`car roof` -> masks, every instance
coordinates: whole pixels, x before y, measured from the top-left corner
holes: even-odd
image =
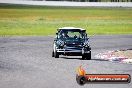
[[[85,31],[85,29],[73,27],[61,27],[63,28],[59,28],[58,31],[61,30],[75,30],[73,29],[78,30],[76,29],[80,30]]]

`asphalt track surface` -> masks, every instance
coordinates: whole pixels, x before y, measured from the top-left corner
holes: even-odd
[[[23,37],[0,37],[0,88],[132,88],[132,83],[126,84],[87,84],[83,86],[78,85],[75,80],[76,76],[76,68],[81,65],[83,66],[87,73],[104,74],[111,74],[109,73],[116,74],[128,74],[132,75],[132,65],[130,64],[117,63],[101,60],[97,58],[93,58],[96,54],[110,50],[125,49],[132,48],[132,35],[111,35],[107,36],[102,35],[98,36],[91,36],[90,39],[91,44],[92,48],[92,60],[80,60],[81,57],[71,56],[60,56],[60,58],[55,58],[51,57],[53,38],[54,37],[47,36],[31,37],[33,36]]]

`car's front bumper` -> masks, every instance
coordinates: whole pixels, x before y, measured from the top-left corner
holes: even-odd
[[[90,53],[92,51],[88,50],[87,50],[83,48],[78,48],[72,47],[69,47],[61,49],[56,49],[58,53],[65,55],[80,55],[78,56],[85,54],[86,53]]]

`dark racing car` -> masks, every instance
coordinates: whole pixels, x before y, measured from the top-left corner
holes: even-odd
[[[65,28],[60,28],[56,31],[58,31],[56,34],[56,38],[54,39],[53,48],[52,57],[59,58],[59,55],[74,56],[82,56],[82,59],[85,59],[90,60],[91,58],[91,48],[89,44],[89,38],[87,37],[86,30],[85,30],[81,28],[67,27],[63,27]]]

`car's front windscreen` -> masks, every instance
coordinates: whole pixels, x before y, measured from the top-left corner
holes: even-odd
[[[62,30],[60,33],[60,37],[63,38],[76,39],[83,39],[85,34],[83,33],[86,33],[80,30]]]

